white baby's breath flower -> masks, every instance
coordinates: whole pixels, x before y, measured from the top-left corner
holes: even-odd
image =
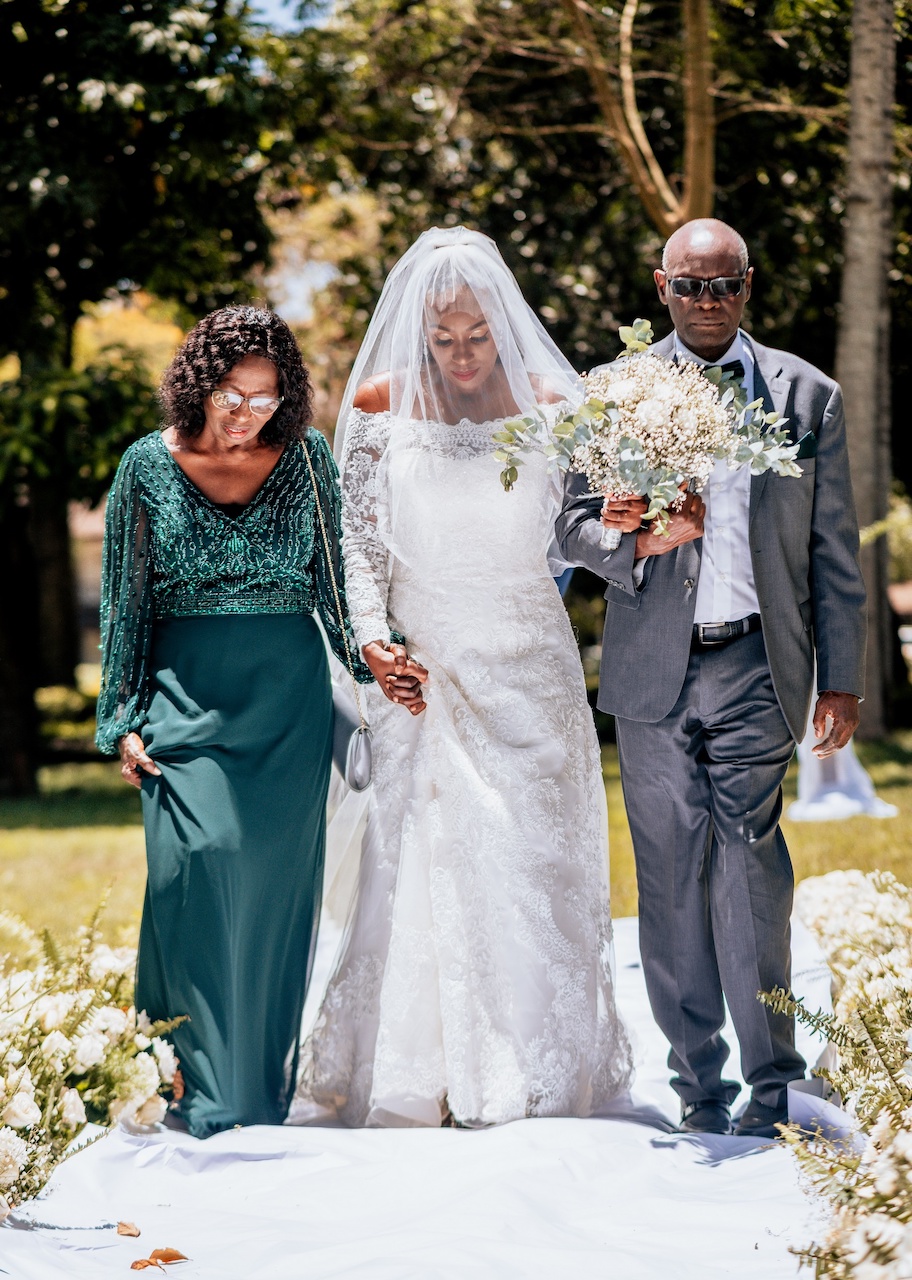
[[[7,1096],[11,1096],[16,1093],[22,1092],[29,1096],[34,1096],[35,1088],[31,1072],[28,1066],[22,1066],[16,1068],[9,1073],[4,1082],[4,1090]]]
[[[0,1188],[8,1188],[14,1184],[27,1157],[27,1147],[25,1141],[11,1128],[0,1128]]]
[[[178,1064],[173,1048],[169,1042],[160,1038],[156,1038],[151,1042],[158,1066],[159,1073],[163,1082],[170,1085],[173,1081]]]
[[[163,1117],[167,1105],[158,1093],[161,1078],[155,1058],[150,1053],[139,1053],[127,1066],[119,1086],[118,1097],[111,1103],[110,1110],[112,1119],[144,1125],[154,1124]]]
[[[105,944],[100,944],[94,948],[89,959],[88,968],[90,977],[95,984],[110,975],[123,976],[132,973],[136,962],[136,951],[132,948],[112,948]]]
[[[72,1069],[76,1074],[83,1074],[92,1067],[103,1061],[107,1050],[107,1043],[103,1036],[97,1033],[86,1033],[76,1041]]]
[[[73,995],[61,992],[43,996],[35,1001],[33,1013],[43,1030],[48,1032],[61,1026],[70,1014],[74,1004]]]
[[[69,1088],[64,1091],[60,1100],[59,1109],[62,1121],[69,1128],[77,1128],[86,1122],[86,1112],[82,1097],[76,1089]]]
[[[156,1094],[145,1101],[134,1113],[134,1124],[145,1127],[150,1127],[161,1122],[167,1112],[167,1104],[164,1098]]]
[[[111,1045],[115,1043],[125,1032],[127,1025],[127,1015],[123,1010],[110,1006],[98,1010],[92,1018],[88,1026],[87,1031],[92,1034],[103,1035]]]
[[[16,1129],[31,1127],[41,1119],[41,1111],[35,1102],[33,1096],[25,1092],[20,1092],[13,1095],[4,1107],[1,1118],[4,1124]]]
[[[873,1246],[882,1252],[891,1253],[901,1244],[904,1233],[903,1225],[894,1218],[882,1213],[875,1213],[870,1216],[864,1225],[864,1231],[867,1238]]]
[[[60,1030],[54,1030],[47,1035],[41,1045],[41,1052],[45,1059],[54,1064],[58,1071],[62,1069],[62,1064],[72,1048],[72,1043]]]

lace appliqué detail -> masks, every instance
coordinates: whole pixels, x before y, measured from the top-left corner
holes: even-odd
[[[589,1115],[627,1086],[632,1074],[630,1046],[615,1006],[607,880],[605,799],[597,744],[572,630],[544,558],[550,519],[550,480],[544,460],[527,464],[522,503],[502,494],[496,465],[477,453],[497,424],[442,426],[452,436],[444,460],[426,433],[408,482],[422,493],[408,535],[424,548],[424,558],[406,566],[388,550],[378,533],[391,498],[380,462],[399,423],[385,415],[352,414],[343,462],[343,524],[355,629],[394,622],[429,669],[428,710],[414,718],[370,688],[368,713],[374,733],[374,780],[358,893],[339,961],[308,1044],[301,1096],[329,1107],[350,1125],[437,1124],[445,1104],[461,1123],[483,1125],[533,1115]],[[437,536],[443,510],[452,512],[445,539]]]

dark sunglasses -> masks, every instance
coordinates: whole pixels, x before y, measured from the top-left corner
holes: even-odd
[[[719,298],[732,298],[740,295],[747,277],[746,276],[722,276],[710,279],[687,277],[670,277],[665,281],[674,298],[696,299],[702,296],[707,284],[712,295]]]

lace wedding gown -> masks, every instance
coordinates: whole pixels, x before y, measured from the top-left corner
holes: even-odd
[[[340,956],[305,1054],[304,1094],[352,1126],[439,1125],[447,1108],[461,1124],[484,1125],[529,1116],[586,1116],[628,1086],[632,1055],[614,1003],[606,858],[606,812],[599,754],[574,637],[546,560],[555,484],[542,457],[528,460],[516,491],[504,493],[490,437],[497,424],[437,425],[351,411],[343,465],[343,526],[349,606],[358,643],[389,639],[390,626],[408,636],[409,651],[428,667],[427,710],[416,718],[369,688],[374,757],[372,794],[357,893]]]

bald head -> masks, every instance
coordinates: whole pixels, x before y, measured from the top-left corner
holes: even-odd
[[[714,363],[728,350],[737,334],[744,310],[751,293],[753,268],[749,267],[747,249],[743,238],[731,227],[717,219],[698,219],[685,224],[671,236],[665,246],[662,268],[655,271],[654,276],[660,299],[668,308],[676,332],[686,348],[703,359]]]
[[[739,274],[744,274],[748,270],[749,258],[745,241],[732,227],[717,219],[705,218],[690,221],[673,233],[666,243],[663,253],[662,268],[671,275],[676,273],[673,265],[678,259],[722,253],[732,255],[737,261]]]

